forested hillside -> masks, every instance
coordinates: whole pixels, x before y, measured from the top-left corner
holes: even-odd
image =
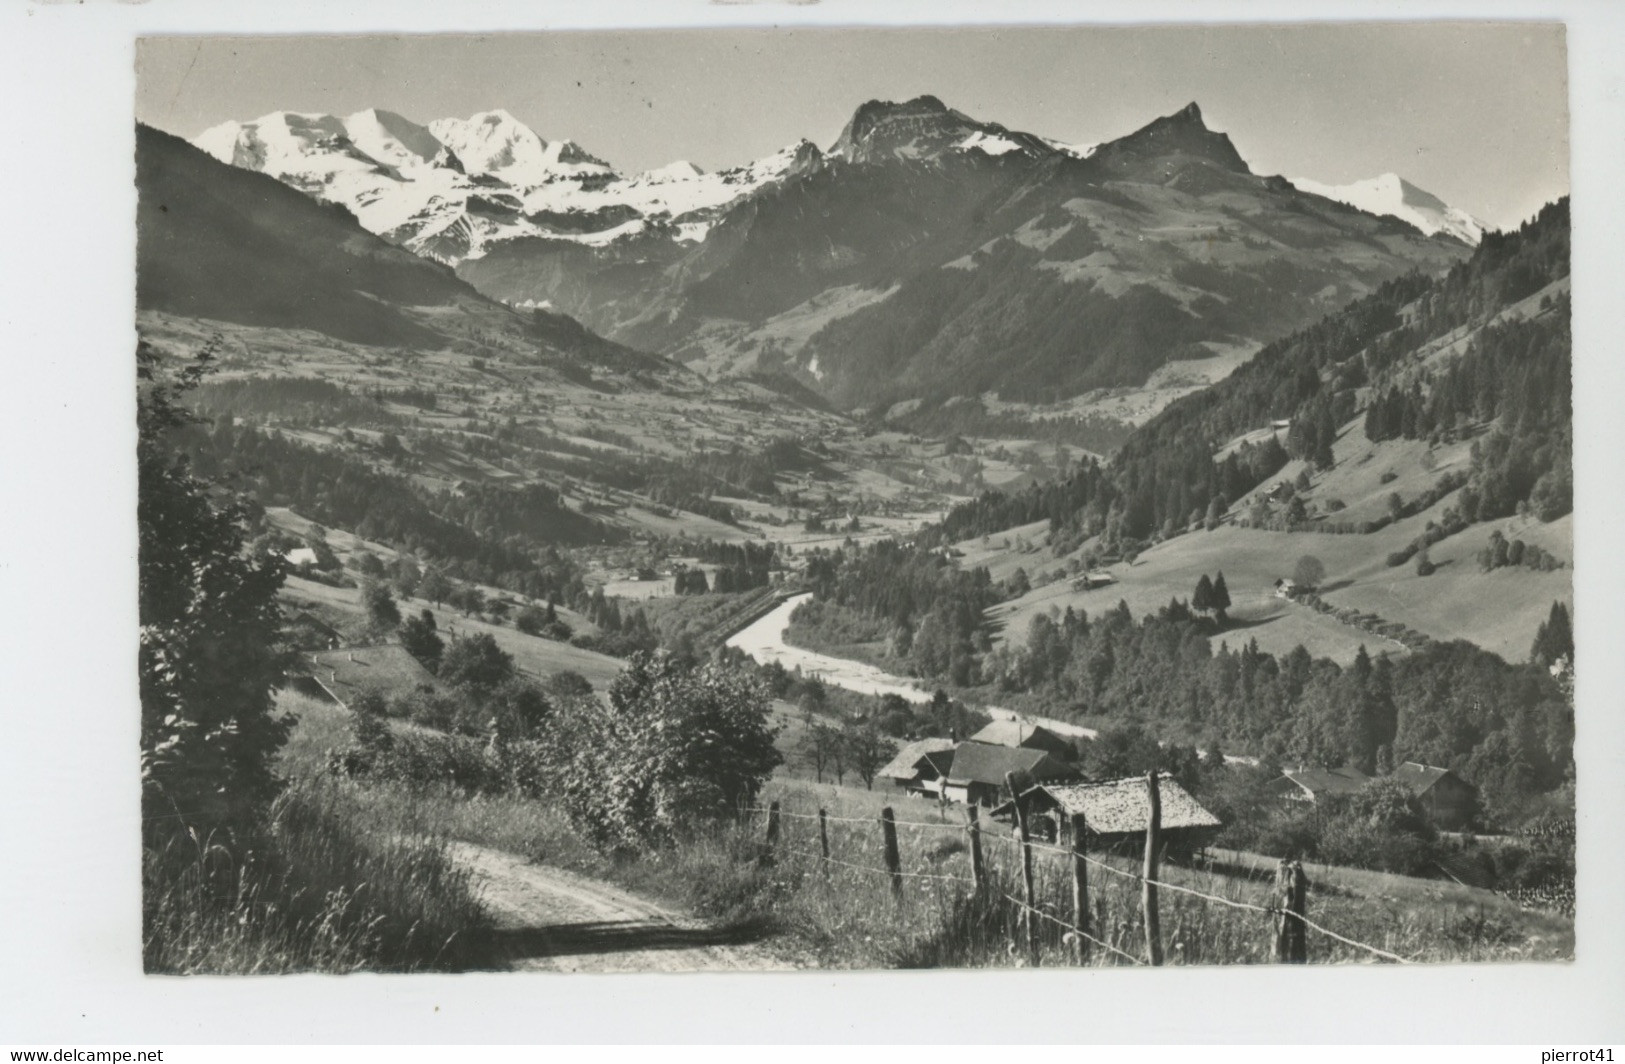
[[[1267,347],[1228,380],[1174,404],[1132,435],[1109,461],[1085,460],[1068,477],[1013,493],[991,492],[957,507],[880,570],[873,557],[853,552],[828,557],[819,575],[820,608],[797,615],[800,637],[812,644],[868,643],[883,665],[983,690],[982,699],[1063,718],[1134,724],[1283,762],[1358,766],[1369,773],[1407,759],[1452,767],[1482,788],[1490,821],[1513,824],[1571,779],[1573,711],[1565,683],[1573,656],[1568,610],[1558,601],[1544,625],[1529,617],[1529,661],[1512,663],[1461,639],[1436,638],[1390,658],[1395,643],[1375,634],[1346,665],[1304,650],[1263,652],[1245,630],[1256,622],[1225,618],[1204,575],[1191,596],[1132,617],[1128,607],[1073,609],[1078,589],[1059,583],[1065,614],[1041,608],[994,646],[988,621],[969,612],[976,598],[1026,598],[1041,555],[996,585],[982,569],[966,574],[947,561],[950,544],[1047,521],[1050,558],[1060,559],[1089,537],[1098,537],[1088,558],[1131,561],[1137,553],[1227,523],[1285,531],[1311,539],[1334,524],[1298,508],[1283,518],[1253,491],[1295,461],[1299,488],[1331,473],[1351,434],[1427,440],[1457,457],[1452,469],[1427,472],[1426,490],[1407,501],[1392,494],[1389,514],[1335,529],[1356,534],[1441,506],[1412,547],[1387,558],[1388,568],[1417,557],[1417,578],[1432,575],[1426,548],[1477,523],[1518,513],[1523,521],[1553,521],[1572,509],[1570,362],[1567,278],[1568,204],[1561,200],[1515,233],[1489,236],[1474,257],[1437,279],[1407,275],[1311,327]],[[1507,540],[1496,530],[1482,570],[1513,564]],[[1252,493],[1246,513],[1231,507]],[[1366,564],[1384,572],[1381,553]]]
[[[1173,404],[1129,437],[1111,460],[1110,473],[1086,465],[1065,485],[1037,485],[1016,498],[993,492],[951,511],[941,528],[943,541],[990,533],[1045,517],[1054,531],[1136,541],[1179,531],[1228,506],[1297,456],[1323,467],[1330,462],[1330,441],[1379,382],[1399,370],[1407,354],[1462,327],[1486,323],[1503,309],[1568,276],[1569,201],[1551,204],[1517,232],[1488,235],[1473,256],[1434,281],[1414,273],[1393,281],[1321,322],[1270,345],[1221,383]],[[1542,513],[1555,517],[1569,511],[1570,349],[1566,300],[1533,320],[1493,325],[1433,381],[1416,376],[1403,394],[1390,385],[1370,407],[1367,423],[1378,436],[1464,430],[1498,420],[1474,459],[1475,491],[1492,500],[1483,518],[1507,513],[1540,489]],[[1226,441],[1284,418],[1293,423],[1283,442],[1239,449],[1221,462],[1213,459]],[[1393,409],[1413,407],[1409,421]]]

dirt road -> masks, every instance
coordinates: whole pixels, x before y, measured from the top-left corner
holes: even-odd
[[[452,859],[475,873],[484,905],[495,922],[493,953],[502,965],[512,970],[578,972],[651,972],[785,970],[796,965],[752,943],[750,931],[713,927],[694,919],[682,917],[606,883],[530,863],[513,854],[465,843],[451,844]]]

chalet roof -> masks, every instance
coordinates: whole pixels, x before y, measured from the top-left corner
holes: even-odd
[[[1059,809],[1068,815],[1083,814],[1088,831],[1101,835],[1143,833],[1149,822],[1149,802],[1145,777],[1136,776],[1117,780],[1071,784],[1043,783],[1023,793],[1024,798],[1037,792],[1047,795]],[[1163,829],[1221,827],[1221,821],[1198,802],[1167,773],[1159,777],[1160,824]],[[1011,812],[1010,802],[993,810],[994,815]]]
[[[927,738],[906,744],[888,764],[878,771],[877,776],[895,779],[912,779],[918,777],[920,764],[930,758],[934,767],[940,772],[946,767],[930,756],[946,753],[951,756],[955,744],[952,740],[943,738]]]
[[[313,678],[342,704],[349,705],[360,695],[374,693],[388,697],[401,695],[419,687],[435,688],[437,680],[399,644],[378,645],[316,652],[311,655]]]
[[[1416,795],[1422,795],[1445,777],[1450,776],[1469,786],[1449,769],[1407,761],[1394,769],[1389,777],[1402,783]]]
[[[339,634],[335,628],[308,610],[303,610],[286,619],[285,625],[308,627],[326,634],[335,636]]]
[[[1002,785],[1008,772],[1029,775],[1058,775],[1066,770],[1047,750],[999,746],[967,741],[959,744],[955,750],[948,782],[954,784],[976,783]]]
[[[1353,766],[1333,769],[1315,768],[1303,768],[1283,771],[1283,776],[1275,782],[1279,784],[1284,779],[1317,796],[1329,794],[1335,795],[1352,794],[1362,790],[1371,779]]]
[[[996,719],[969,737],[969,742],[1014,748],[1020,747],[1037,748],[1056,750],[1069,748],[1070,744],[1058,734],[1042,726],[1019,720]]]

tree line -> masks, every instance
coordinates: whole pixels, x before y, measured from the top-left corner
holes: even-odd
[[[1463,641],[1438,643],[1396,660],[1361,649],[1350,667],[1313,657],[1301,646],[1280,657],[1261,651],[1253,639],[1233,648],[1223,640],[1215,651],[1211,641],[1222,633],[1217,621],[1194,617],[1183,603],[1176,602],[1136,621],[1124,603],[1093,617],[1070,608],[1057,620],[1041,613],[1032,620],[1025,647],[999,647],[984,659],[983,670],[1008,704],[1046,715],[1155,724],[1160,732],[1180,731],[1205,737],[1208,742],[1256,752],[1273,764],[1353,765],[1370,774],[1408,759],[1452,768],[1481,788],[1489,811],[1503,822],[1518,822],[1523,802],[1563,785],[1572,775],[1573,710],[1548,666],[1573,652],[1566,611],[1558,604],[1536,640],[1531,663],[1515,665]]]

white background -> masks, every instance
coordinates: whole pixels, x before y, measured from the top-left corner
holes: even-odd
[[[1572,106],[1576,421],[1576,612],[1579,676],[1580,882],[1577,962],[1564,966],[752,975],[615,977],[482,975],[161,979],[140,974],[135,577],[132,38],[140,32],[281,33],[541,29],[580,26],[1119,20],[1296,20],[1312,13],[1303,2],[1098,4],[1016,3],[757,4],[484,3],[475,10],[425,3],[11,3],[0,10],[0,359],[0,500],[0,1045],[322,1042],[532,1042],[561,1040],[1234,1041],[1528,1042],[1561,1045],[1625,1038],[1625,813],[1621,537],[1625,524],[1625,356],[1620,263],[1625,97],[1620,6],[1602,3],[1326,3],[1313,7],[1314,18],[1545,17],[1569,22]]]

